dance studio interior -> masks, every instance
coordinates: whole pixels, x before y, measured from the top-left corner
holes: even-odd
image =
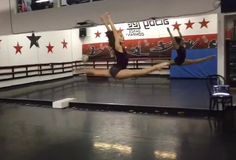
[[[236,160],[236,135],[236,4],[234,0],[88,0],[1,0],[0,5],[0,160]],[[125,67],[120,67],[120,58],[127,61]],[[108,34],[109,30],[113,38],[112,42]],[[120,78],[123,73],[127,76]]]

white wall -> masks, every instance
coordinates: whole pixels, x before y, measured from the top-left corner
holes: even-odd
[[[15,14],[15,0],[10,0],[12,9],[12,19],[13,33],[19,33],[33,31],[44,31],[49,30],[68,29],[73,28],[76,24],[78,22],[86,20],[91,20],[96,23],[100,23],[99,16],[105,12],[108,11],[112,13],[115,23],[125,22],[138,21],[152,17],[164,17],[168,16],[171,17],[184,15],[195,14],[208,11],[214,9],[216,0],[164,0],[107,0],[90,3],[84,3],[76,5],[37,11]],[[0,2],[0,6],[3,4]]]
[[[111,12],[116,23],[123,22],[139,21],[151,17],[170,17],[202,13],[210,11],[213,13],[219,13],[218,24],[219,39],[218,40],[219,52],[224,53],[224,16],[220,14],[220,10],[215,11],[214,9],[219,0],[145,0],[107,0],[89,3],[80,4],[76,5],[31,12],[16,14],[16,0],[0,0],[0,35],[5,35],[19,33],[25,33],[33,31],[49,31],[73,28],[77,22],[83,21],[88,19],[100,24],[99,16],[103,13],[107,11]],[[82,46],[77,44],[83,43],[83,40],[75,38],[78,36],[78,29],[74,35],[71,35],[72,43],[72,59],[74,60],[80,58],[80,54],[75,53],[82,50]],[[224,75],[224,54],[221,54],[218,58],[218,73]],[[0,44],[0,52],[3,54],[7,54],[8,48],[11,47],[3,44],[7,42],[2,41]],[[0,55],[1,60],[5,61],[0,65],[8,64],[11,58]]]
[[[78,29],[71,30],[54,31],[40,32],[35,32],[35,36],[41,36],[38,42],[40,47],[36,47],[34,44],[30,49],[30,45],[31,41],[26,37],[32,35],[32,33],[18,34],[11,35],[5,36],[0,36],[0,56],[1,60],[0,62],[0,66],[10,66],[19,65],[34,64],[49,63],[66,62],[70,62],[76,60],[81,57],[82,51],[82,43],[79,37]],[[21,53],[16,53],[16,49],[13,47],[18,44],[22,46]],[[49,52],[47,47],[50,43],[53,48],[53,53]],[[65,40],[67,43],[67,48],[63,48],[63,44],[61,43]]]
[[[77,29],[72,29],[71,35],[72,55],[72,59],[73,61],[77,60],[81,60],[82,58],[82,49],[83,39],[77,37],[79,37],[79,30]]]
[[[36,47],[34,44],[30,49],[30,40],[26,37],[32,35],[32,33],[17,34],[5,36],[0,36],[0,57],[1,61],[0,62],[0,66],[13,66],[17,65],[38,64],[49,63],[66,62],[70,62],[81,59],[82,55],[82,43],[79,37],[79,32],[77,28],[72,30],[53,31],[41,32],[35,32],[35,36],[42,36],[38,41],[40,47]],[[35,76],[37,77],[18,79],[14,80],[4,81],[0,83],[0,88],[15,85],[22,84],[39,81],[48,80],[65,77],[72,76],[72,72],[67,72],[69,73],[64,73],[60,74],[45,76]],[[16,49],[13,47],[18,44],[22,47],[20,52],[16,53]],[[53,52],[48,52],[47,45],[48,47],[49,43],[53,46]],[[11,69],[0,70],[1,73],[11,72]],[[65,40],[67,43],[67,47],[63,49],[63,44],[61,43]],[[25,71],[25,68],[18,68],[17,71]],[[17,76],[25,76],[25,73],[14,75]],[[50,68],[52,66],[44,66],[44,69]],[[0,78],[9,78],[12,76],[10,75]],[[51,71],[46,72],[51,74]],[[38,69],[34,67],[33,69]]]
[[[9,8],[10,8],[9,5],[9,0],[1,0],[0,3],[0,35],[7,35],[12,33],[11,26],[11,16]]]

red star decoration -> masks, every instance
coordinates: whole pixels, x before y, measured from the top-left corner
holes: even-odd
[[[120,29],[116,32],[121,33],[123,32],[123,29],[119,28]]]
[[[49,52],[53,53],[53,48],[55,47],[51,45],[49,41],[49,45],[45,47],[49,48],[48,49],[48,53],[51,53]]]
[[[206,22],[205,17],[202,22],[198,22],[201,24],[201,28],[205,27],[208,28],[207,23],[208,25],[209,21],[207,21]]]
[[[173,30],[177,29],[178,31],[181,24],[178,24],[176,20],[176,23],[173,25],[171,25],[175,27],[174,28]]]
[[[15,54],[20,53],[21,55],[21,50],[23,47],[24,46],[20,46],[18,41],[16,46],[13,47],[17,50],[16,51]]]
[[[67,43],[65,40],[65,38],[61,43],[63,44],[63,48],[67,48],[68,41]]]
[[[186,27],[186,30],[189,28],[193,29],[192,24],[193,26],[194,22],[191,22],[189,19],[188,23],[185,23]]]
[[[94,38],[100,37],[101,33],[101,32],[98,31],[95,33],[96,37]]]

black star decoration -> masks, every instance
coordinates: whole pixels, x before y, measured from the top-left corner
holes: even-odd
[[[35,35],[33,32],[31,36],[27,36],[27,38],[31,41],[30,45],[30,49],[34,44],[36,47],[40,47],[39,46],[38,40],[39,40],[41,36],[35,36]]]

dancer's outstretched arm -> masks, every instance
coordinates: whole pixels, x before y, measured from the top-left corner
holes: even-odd
[[[100,17],[101,20],[105,26],[107,30],[108,31],[112,31],[109,25],[109,23],[106,17],[108,13],[106,13]]]
[[[179,47],[179,46],[176,42],[176,41],[171,32],[168,26],[167,29],[167,30],[172,40],[173,45],[175,48],[176,49],[180,48]]]
[[[181,39],[183,39],[183,37],[179,29],[177,29],[178,31],[178,33]]]
[[[109,24],[110,25],[114,35],[115,39],[115,49],[120,52],[123,52],[123,49],[121,45],[121,40],[120,42],[122,33],[118,33],[118,32],[111,18],[111,16],[109,13],[107,16]]]

